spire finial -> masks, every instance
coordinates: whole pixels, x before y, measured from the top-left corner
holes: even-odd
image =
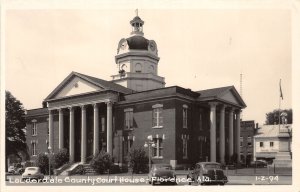
[[[138,16],[138,9],[135,10],[136,16]]]

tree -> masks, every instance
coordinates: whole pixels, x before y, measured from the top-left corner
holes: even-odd
[[[279,122],[279,110],[277,109],[276,109],[271,112],[266,113],[266,122],[264,122],[268,125],[278,124]],[[287,114],[286,119],[287,117],[287,124],[292,124],[293,122],[293,116],[292,109],[283,109],[285,110],[280,110],[280,115],[281,114],[285,112]],[[282,122],[282,120],[280,120],[281,124]]]
[[[135,149],[130,152],[129,157],[129,165],[133,172],[134,173],[144,173],[148,172],[148,156],[147,156],[145,151],[141,148],[137,149]]]
[[[21,102],[14,97],[9,91],[6,91],[5,104],[6,113],[5,118],[6,128],[5,126],[6,141],[5,139],[6,145],[6,161],[10,155],[14,155],[19,156],[19,151],[23,152],[28,155],[26,142],[25,131],[26,124],[24,114],[25,116],[25,111]],[[6,169],[7,167],[7,160],[6,162]]]
[[[60,149],[59,152],[56,153],[52,155],[50,159],[51,161],[51,166],[55,169],[56,169],[69,162],[69,154],[67,149],[63,148],[64,149]]]

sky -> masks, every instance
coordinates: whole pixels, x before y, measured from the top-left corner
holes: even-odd
[[[247,106],[243,111],[242,120],[254,120],[260,124],[265,123],[265,114],[279,107],[279,80],[282,79],[283,100],[281,102],[281,109],[292,108],[292,53],[291,12],[287,9],[143,9],[139,9],[139,16],[145,21],[144,28],[144,35],[147,39],[156,41],[160,60],[158,66],[158,75],[165,77],[166,86],[178,85],[195,91],[233,85],[242,96]],[[135,15],[134,9],[21,9],[5,10],[5,86],[12,94],[24,104],[25,109],[42,108],[42,102],[59,83],[73,71],[93,76],[107,80],[111,80],[110,76],[119,73],[114,58],[117,53],[117,46],[120,39],[129,37],[131,30],[129,22]],[[242,83],[242,94],[240,88],[240,74],[243,74]]]

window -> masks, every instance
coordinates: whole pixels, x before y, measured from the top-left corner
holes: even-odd
[[[205,141],[206,143],[206,138],[203,136],[198,136],[198,140],[200,143],[200,148],[199,146],[200,150],[200,159],[204,158],[203,157],[203,148]]]
[[[185,135],[182,135],[183,145],[183,159],[187,159],[188,157],[188,151],[187,153],[188,147],[188,142],[189,136]]]
[[[247,144],[249,147],[252,146],[252,139],[249,135],[247,138]]]
[[[104,132],[105,132],[105,118],[103,117],[101,117],[101,131]]]
[[[202,123],[202,113],[200,113],[199,118],[199,129],[202,130],[203,130]]]
[[[264,143],[262,142],[260,142],[260,147],[264,147]]]
[[[154,73],[154,68],[151,64],[151,66],[149,66],[149,73],[155,74]]]
[[[270,142],[270,147],[273,147],[274,146],[274,142]]]
[[[133,129],[133,109],[125,109],[124,111],[125,115],[125,119],[124,123],[125,125],[125,129]]]
[[[128,155],[132,148],[134,140],[134,136],[129,136],[126,138],[124,138],[124,147],[125,155]]]
[[[47,120],[47,135],[49,135],[49,118],[45,119]]]
[[[32,156],[36,156],[36,142],[34,141],[33,140],[31,146],[32,144],[32,153],[31,154]]]
[[[163,124],[163,116],[162,118],[163,105],[159,104],[152,106],[153,110],[153,115],[152,120],[153,128],[162,128]]]
[[[137,73],[141,73],[142,72],[142,68],[141,63],[140,65],[139,63],[135,65],[135,72]]]
[[[36,136],[37,134],[37,126],[36,122],[38,122],[36,120],[32,120],[32,136]]]
[[[155,145],[155,147],[153,147],[153,157],[156,158],[161,158],[163,157],[162,154],[163,149],[162,144],[162,140],[163,142],[162,138],[153,138],[153,141]]]
[[[240,147],[244,146],[243,145],[243,137],[240,137]]]
[[[187,105],[183,105],[183,128],[187,128],[187,124],[188,112],[188,106]]]

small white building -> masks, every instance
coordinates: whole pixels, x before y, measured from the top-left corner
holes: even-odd
[[[283,165],[287,166],[291,166],[292,154],[292,147],[291,149],[292,141],[292,124],[285,124],[283,125],[264,125],[259,128],[256,133],[254,137],[254,149],[253,147],[254,153],[253,158],[254,160],[263,159],[269,161],[274,161],[272,162],[279,166]]]

